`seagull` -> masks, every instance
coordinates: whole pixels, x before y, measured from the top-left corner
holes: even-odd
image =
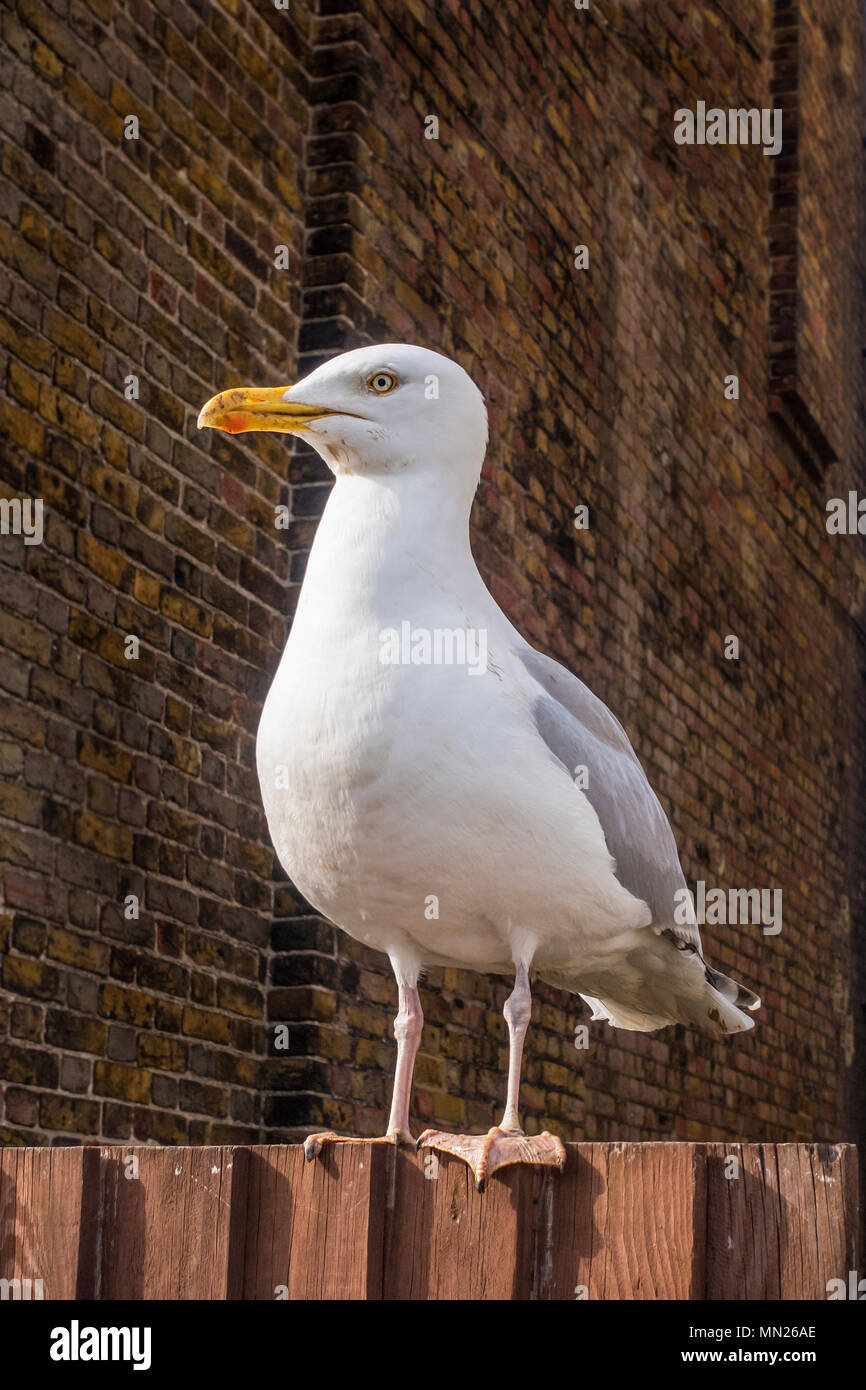
[[[226,389],[201,408],[199,428],[287,433],[308,439],[336,477],[312,546],[290,634],[263,708],[255,749],[262,799],[276,854],[290,878],[315,909],[356,940],[388,955],[397,982],[396,1067],[388,1131],[377,1142],[414,1144],[409,1125],[412,1077],[423,1024],[418,978],[434,964],[514,977],[514,988],[503,1008],[509,1041],[506,1105],[501,1123],[482,1136],[425,1130],[416,1143],[466,1160],[480,1190],[496,1169],[518,1163],[563,1169],[565,1148],[555,1135],[523,1133],[518,1111],[521,1062],[531,1011],[531,976],[582,997],[596,1018],[623,1030],[650,1031],[681,1022],[718,1035],[751,1029],[759,997],[707,964],[671,827],[620,722],[580,679],[526,642],[489,594],[470,552],[469,516],[488,444],[488,419],[483,396],[460,364],[417,345],[386,343],[337,354],[291,387]],[[305,1155],[312,1160],[330,1143],[371,1142],[328,1132],[307,1137]]]

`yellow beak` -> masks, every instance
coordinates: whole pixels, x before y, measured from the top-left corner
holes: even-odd
[[[233,434],[248,431],[265,431],[291,433],[302,433],[309,422],[339,413],[328,408],[283,400],[288,387],[264,388],[243,387],[226,390],[211,398],[201,409],[197,423],[199,428],[217,428]]]

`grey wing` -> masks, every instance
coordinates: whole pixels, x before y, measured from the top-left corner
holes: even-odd
[[[551,752],[574,778],[577,768],[586,767],[585,793],[600,820],[609,853],[615,858],[618,880],[635,896],[648,903],[654,931],[670,933],[681,948],[692,948],[702,955],[700,937],[670,824],[619,721],[586,686],[559,664],[528,646],[520,646],[516,655],[538,688],[531,704],[538,732]]]

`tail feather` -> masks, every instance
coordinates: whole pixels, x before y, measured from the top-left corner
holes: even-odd
[[[651,975],[639,991],[624,989],[621,994],[613,989],[605,989],[603,996],[585,994],[580,987],[579,977],[566,974],[544,975],[550,982],[577,994],[591,1007],[593,1020],[607,1021],[614,1027],[632,1031],[650,1032],[679,1023],[690,1025],[714,1034],[736,1033],[753,1029],[755,1020],[749,1015],[761,1006],[759,996],[707,964],[694,952],[686,973],[680,971],[674,976]]]
[[[590,1006],[592,1013],[591,1021],[602,1021],[609,1022],[611,1026],[631,1031],[651,1032],[670,1025],[672,1020],[663,1016],[656,1016],[641,1012],[623,1003],[616,1003],[586,995],[576,991],[581,999]]]

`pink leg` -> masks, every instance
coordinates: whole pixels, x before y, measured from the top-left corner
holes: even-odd
[[[462,1158],[473,1171],[477,1190],[483,1191],[489,1176],[499,1168],[516,1164],[550,1167],[563,1171],[566,1163],[566,1152],[562,1141],[546,1132],[530,1137],[525,1136],[520,1126],[518,1110],[520,1078],[523,1048],[531,1013],[531,995],[526,962],[517,962],[515,969],[515,988],[503,1007],[509,1034],[509,1067],[506,1106],[501,1124],[483,1136],[457,1135],[429,1129],[418,1139],[418,1148],[428,1147]]]
[[[397,1057],[392,1102],[387,1134],[396,1134],[414,1144],[409,1129],[409,1114],[413,1074],[416,1056],[423,1029],[423,1016],[417,987],[398,976],[399,1006],[393,1030],[397,1041]]]
[[[309,1135],[304,1144],[305,1156],[309,1162],[320,1154],[325,1144],[336,1143],[373,1143],[388,1142],[394,1144],[406,1143],[415,1146],[409,1128],[409,1113],[414,1066],[423,1026],[423,1016],[415,978],[394,966],[398,985],[398,1012],[393,1026],[397,1043],[397,1059],[390,1116],[386,1135],[380,1138],[360,1139],[339,1135],[332,1131]]]
[[[499,1129],[508,1134],[522,1134],[518,1113],[520,1078],[523,1048],[531,1014],[531,996],[527,967],[523,962],[517,962],[515,974],[515,987],[505,1004],[503,1012],[509,1031],[509,1067],[507,1089],[506,1107]]]

